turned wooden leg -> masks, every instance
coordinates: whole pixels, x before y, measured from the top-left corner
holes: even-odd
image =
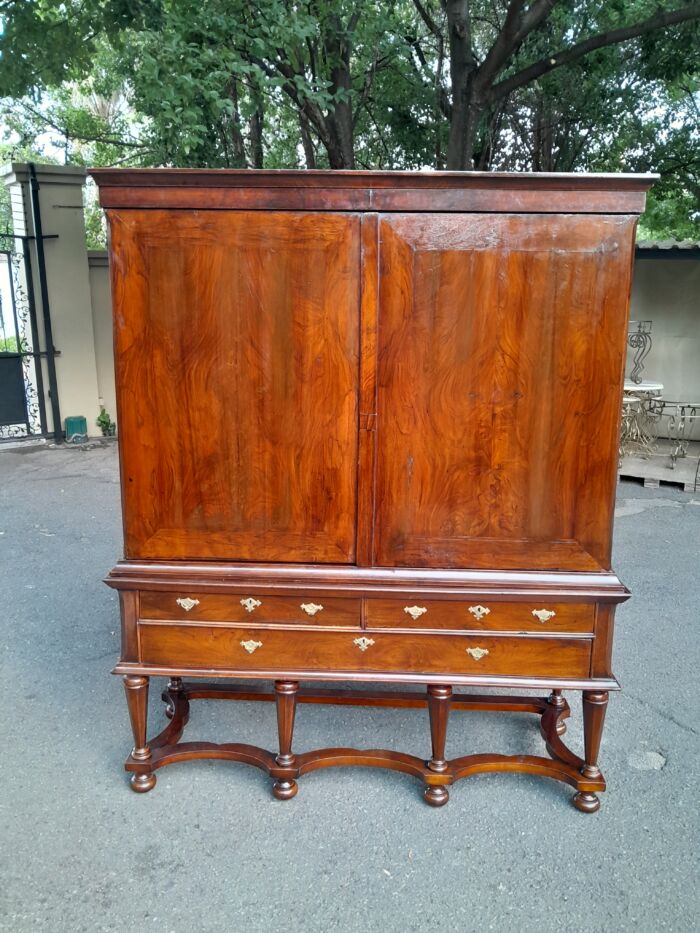
[[[549,704],[557,709],[561,709],[566,705],[560,689],[553,689],[548,699]],[[567,728],[565,720],[558,720],[556,727],[557,734],[562,737],[566,732]]]
[[[446,771],[448,766],[445,757],[445,748],[447,725],[452,692],[452,688],[448,686],[429,685],[427,690],[432,749],[432,758],[426,763],[431,772],[442,773]],[[440,786],[426,785],[424,792],[424,799],[431,805],[437,807],[446,804],[449,798],[449,793],[446,787]]]
[[[134,740],[134,746],[130,756],[137,761],[148,761],[151,757],[151,751],[146,741],[147,713],[149,677],[125,675],[124,680],[125,691]],[[156,785],[156,775],[152,772],[145,773],[134,773],[129,781],[134,792],[145,793]]]
[[[584,691],[583,697],[584,740],[585,750],[585,763],[580,772],[585,778],[596,779],[602,777],[598,764],[598,759],[608,698],[608,691]],[[588,792],[578,792],[573,799],[573,803],[580,811],[589,813],[597,811],[600,807],[600,800],[596,794]]]
[[[276,757],[277,764],[284,767],[293,766],[295,757],[291,750],[296,706],[296,696],[298,689],[298,682],[286,681],[275,681],[275,689],[279,745],[279,752]],[[295,780],[277,780],[272,788],[273,794],[277,799],[284,800],[294,797],[299,789]]]

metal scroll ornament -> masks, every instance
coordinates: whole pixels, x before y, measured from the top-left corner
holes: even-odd
[[[179,605],[187,612],[191,611],[195,606],[199,605],[199,600],[187,597],[185,598],[178,598],[175,602]]]
[[[364,636],[353,639],[353,643],[363,652],[367,650],[371,646],[375,644],[373,639]]]
[[[252,640],[245,641],[241,641],[240,643],[243,648],[250,654],[254,653],[258,648],[262,647],[263,642]]]
[[[414,621],[427,612],[427,608],[418,606],[404,606],[404,612],[412,617]]]
[[[556,615],[556,612],[552,610],[542,609],[536,609],[532,611],[532,615],[538,619],[543,624],[547,622]]]
[[[472,647],[466,649],[466,653],[468,653],[474,660],[478,661],[489,654],[489,650],[480,647],[470,648]]]
[[[630,322],[630,327],[636,326],[636,330],[632,331],[628,336],[628,344],[635,352],[633,358],[633,367],[630,376],[631,381],[637,385],[642,384],[642,374],[644,367],[644,361],[650,352],[652,345],[651,327],[652,321],[639,321],[637,322]]]
[[[319,604],[309,603],[307,604],[301,604],[300,608],[306,613],[312,617],[319,612],[323,610],[323,606]]]

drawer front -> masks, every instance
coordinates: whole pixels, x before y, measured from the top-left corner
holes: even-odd
[[[215,669],[397,672],[470,675],[492,674],[520,676],[585,677],[589,674],[591,643],[590,639],[538,638],[498,636],[431,634],[396,634],[378,631],[355,633],[254,628],[228,628],[217,626],[143,622],[139,626],[142,663],[171,667]]]
[[[542,601],[511,603],[484,600],[458,601],[426,601],[419,598],[415,600],[367,600],[366,605],[367,628],[469,630],[528,632],[536,633],[551,632],[587,633],[593,631],[595,608],[593,604],[559,604]]]
[[[210,622],[217,621],[226,622],[292,624],[355,628],[359,629],[361,622],[361,603],[359,599],[328,599],[316,597],[283,597],[258,594],[226,594],[159,592],[140,592],[140,618],[156,620],[178,620]]]

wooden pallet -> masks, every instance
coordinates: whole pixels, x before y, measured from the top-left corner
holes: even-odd
[[[700,442],[690,442],[687,457],[677,459],[673,469],[670,454],[672,446],[668,440],[660,439],[654,453],[646,457],[629,455],[622,459],[618,472],[619,479],[627,479],[642,480],[645,488],[658,488],[662,485],[675,487],[691,493],[700,491],[700,476],[696,477],[700,455]]]

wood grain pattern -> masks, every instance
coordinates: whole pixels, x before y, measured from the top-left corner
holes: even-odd
[[[612,676],[612,658],[615,617],[614,608],[604,604],[599,604],[596,611],[595,636],[591,665],[591,676],[596,677]]]
[[[361,601],[357,599],[324,598],[322,603],[302,597],[292,598],[256,592],[245,597],[201,593],[185,589],[181,594],[171,593],[146,592],[141,595],[140,618],[158,620],[209,621],[237,622],[249,625],[263,622],[359,628],[361,615]],[[176,601],[183,596],[196,600],[198,604],[186,610]],[[261,604],[249,611],[241,601],[252,597]],[[303,609],[305,605],[312,608],[310,612]]]
[[[364,652],[356,643],[357,634],[318,630],[304,633],[294,629],[232,628],[191,624],[143,621],[139,626],[142,663],[152,665],[190,665],[205,671],[232,668],[253,671],[273,668],[280,671],[327,670],[367,672],[402,671],[426,674],[497,674],[502,675],[584,677],[589,674],[591,641],[583,638],[545,638],[485,635],[456,636],[439,633],[402,635],[366,629],[362,634],[374,642]],[[467,653],[468,648],[486,650],[488,654],[476,659]],[[250,654],[242,642],[262,643]]]
[[[357,457],[359,225],[358,217],[339,215],[111,213],[112,267],[126,554],[131,557],[247,559],[344,563],[354,561]]]
[[[315,770],[338,766],[352,766],[389,769],[417,777],[427,784],[423,794],[428,802],[438,806],[447,802],[449,785],[465,777],[488,772],[519,772],[551,777],[579,790],[573,803],[585,812],[593,812],[599,805],[595,792],[606,790],[602,774],[585,776],[585,762],[564,745],[560,737],[562,720],[570,714],[566,701],[554,708],[545,699],[530,697],[495,698],[471,695],[452,697],[450,688],[434,685],[427,687],[430,705],[433,755],[430,761],[403,753],[384,749],[324,748],[296,755],[291,753],[291,734],[293,726],[293,705],[305,696],[295,682],[275,682],[275,696],[277,700],[280,749],[289,749],[288,753],[276,755],[260,747],[238,743],[180,742],[189,717],[191,700],[205,698],[236,700],[245,695],[241,691],[214,684],[183,684],[175,691],[169,690],[164,694],[172,719],[164,730],[151,741],[152,755],[147,763],[130,756],[124,767],[133,774],[132,781],[155,780],[153,770],[178,762],[199,759],[227,760],[249,764],[276,778],[272,793],[279,799],[289,799],[297,793],[296,778]],[[549,757],[521,755],[473,754],[450,760],[443,758],[448,703],[451,709],[487,709],[533,713],[540,717],[540,729]],[[305,699],[311,702],[337,698],[337,693],[328,698],[328,691],[307,691]],[[402,695],[395,693],[400,707],[406,702]],[[597,803],[593,808],[582,802],[592,799]],[[253,693],[255,699],[264,698]]]
[[[449,769],[449,764],[445,756],[445,747],[448,719],[451,706],[452,688],[438,685],[430,684],[427,689],[429,718],[431,737],[431,758],[426,762],[426,766],[431,772],[444,775]],[[432,782],[424,787],[424,798],[429,805],[436,807],[445,805],[449,798],[449,792],[445,786]]]
[[[147,169],[95,169],[91,172],[100,187],[100,204],[107,208],[174,208],[192,210],[312,210],[319,209],[345,211],[483,211],[500,212],[529,211],[543,213],[642,213],[646,192],[657,176],[647,175],[445,172],[282,171]]]
[[[572,213],[594,214],[600,213],[640,214],[644,208],[645,194],[635,191],[616,193],[603,190],[560,190],[528,191],[503,189],[496,197],[490,189],[435,188],[408,190],[379,189],[374,190],[321,188],[314,190],[295,187],[262,188],[222,187],[166,187],[101,188],[101,205],[109,209],[165,209],[222,211],[314,211],[321,204],[323,210],[363,212],[382,211],[404,211],[431,213],[435,211],[454,212],[510,213],[516,211],[547,214]]]
[[[597,764],[608,690],[619,689],[611,670],[614,609],[630,595],[610,568],[610,546],[634,227],[653,176],[166,170],[103,170],[94,173],[109,214],[126,555],[106,581],[119,591],[122,614],[122,661],[136,747],[125,763],[137,792],[151,790],[158,767],[201,757],[246,762],[270,774],[279,800],[295,796],[299,774],[337,765],[389,768],[423,779],[427,803],[443,805],[454,780],[487,771],[520,771],[554,778],[576,788],[575,807],[594,813],[606,784]],[[429,707],[432,746],[431,760],[385,749],[321,748],[295,755],[291,746],[297,701]],[[181,741],[192,698],[265,699],[259,688],[183,684],[181,678],[206,676],[275,681],[279,741],[277,755],[254,745]],[[450,707],[536,713],[549,756],[484,754],[445,758],[447,714]],[[564,746],[567,689],[584,690],[585,760]],[[145,737],[148,677],[167,676],[165,729],[149,743]],[[427,685],[427,699],[400,691],[298,690],[302,680]],[[451,696],[455,687],[547,689],[546,697]],[[301,604],[324,606],[310,615]],[[555,614],[535,619],[533,609]]]
[[[611,490],[615,484],[616,446],[626,328],[630,254],[635,223],[629,218],[607,217],[470,216],[382,217],[380,251],[377,489],[375,525],[376,563],[383,565],[561,570],[605,570],[610,567]]]
[[[121,657],[125,660],[137,661],[139,656],[137,623],[139,614],[139,595],[137,591],[131,590],[119,590],[121,635]]]
[[[357,564],[361,566],[372,565],[373,551],[376,444],[377,297],[378,281],[378,214],[369,214],[362,217],[361,337],[360,392],[359,453],[357,519]]]
[[[257,563],[237,564],[216,562],[154,561],[120,561],[111,571],[106,582],[116,589],[143,589],[175,592],[179,595],[188,590],[246,594],[252,586],[264,591],[307,595],[312,592],[319,595],[360,594],[412,599],[421,593],[422,598],[514,600],[550,599],[559,602],[580,602],[621,603],[629,598],[629,592],[613,572],[568,572],[436,569],[426,568],[366,568],[335,566],[274,565]]]
[[[592,633],[595,613],[593,605],[578,604],[540,603],[518,603],[488,602],[483,608],[489,610],[487,614],[469,612],[470,608],[483,607],[481,602],[463,601],[442,601],[418,600],[419,608],[427,610],[414,620],[405,610],[415,605],[416,601],[365,600],[365,617],[367,627],[415,630],[428,630],[432,629],[531,632],[539,635],[551,633]],[[556,613],[553,617],[542,623],[533,614],[533,610],[543,608]]]
[[[238,188],[257,191],[281,188],[310,189],[316,193],[316,203],[321,202],[326,189],[351,188],[362,191],[378,189],[398,190],[407,189],[431,190],[445,188],[456,190],[484,189],[496,198],[501,191],[536,191],[543,194],[555,190],[571,193],[577,191],[607,191],[616,195],[630,191],[646,192],[660,176],[653,174],[625,173],[609,173],[436,171],[308,170],[268,169],[263,170],[168,168],[94,168],[89,170],[101,190],[113,187],[128,189],[139,188]]]

